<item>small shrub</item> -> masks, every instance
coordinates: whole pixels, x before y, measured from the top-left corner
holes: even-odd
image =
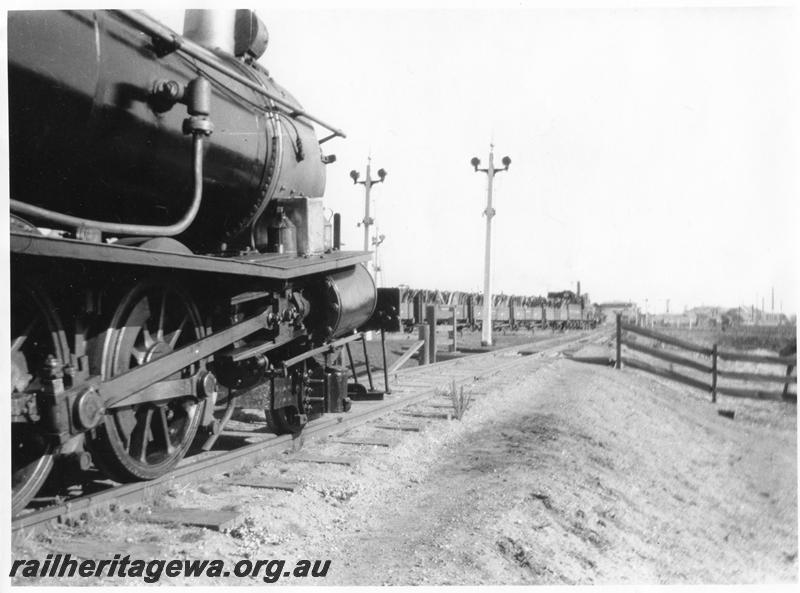
[[[454,412],[454,416],[457,420],[461,420],[471,401],[472,394],[468,392],[466,394],[463,385],[458,390],[454,380],[451,385],[450,394]]]

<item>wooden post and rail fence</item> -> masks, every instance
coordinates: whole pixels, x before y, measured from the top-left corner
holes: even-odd
[[[458,328],[456,307],[447,305],[427,305],[425,312],[425,323],[417,324],[418,334],[418,341],[414,342],[390,368],[387,373],[392,374],[402,367],[413,355],[419,352],[418,359],[418,365],[432,364],[437,362],[437,353],[436,334],[437,318],[439,313],[448,313],[452,320],[452,327],[449,335],[451,342],[448,347],[449,352],[457,352],[457,342]]]
[[[618,312],[616,319],[616,349],[615,368],[620,369],[623,365],[673,380],[709,392],[712,402],[716,402],[718,394],[736,397],[744,397],[792,401],[796,402],[797,395],[796,390],[797,376],[792,374],[797,365],[797,355],[785,356],[756,355],[730,351],[720,350],[716,343],[709,347],[703,346],[624,322]],[[720,368],[719,361],[759,363],[786,366],[785,374],[777,374],[733,371]],[[659,347],[647,346],[631,338],[632,334],[709,358],[707,363],[696,359],[689,359]],[[747,387],[733,387],[719,384],[720,379],[731,381],[744,381],[762,383],[782,384],[782,391],[758,389]],[[633,351],[670,363],[669,369],[656,366],[623,354],[623,346]],[[710,375],[706,381],[673,370],[672,365],[680,365]],[[795,384],[795,393],[789,392],[790,384]]]

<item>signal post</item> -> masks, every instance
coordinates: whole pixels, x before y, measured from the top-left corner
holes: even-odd
[[[491,263],[491,221],[495,214],[495,210],[492,206],[493,178],[496,173],[508,170],[511,160],[508,156],[504,156],[502,160],[503,168],[494,168],[493,144],[490,144],[489,164],[488,168],[479,169],[480,159],[473,157],[471,163],[475,171],[486,172],[488,179],[487,206],[484,212],[486,220],[485,262],[484,271],[484,287],[482,321],[482,346],[492,346],[492,318]]]

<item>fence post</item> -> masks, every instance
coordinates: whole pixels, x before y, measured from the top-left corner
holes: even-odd
[[[457,352],[457,332],[458,328],[457,317],[457,312],[458,306],[454,306],[452,309],[452,319],[453,323],[452,327],[453,335],[452,337],[451,352]]]
[[[413,319],[415,323],[420,324],[424,323],[424,305],[422,296],[419,292],[413,296]]]
[[[388,395],[392,393],[391,388],[389,384],[389,378],[387,362],[386,351],[385,336],[385,332],[384,328],[380,328],[381,341],[382,359],[383,365],[384,385],[385,391]]]
[[[437,305],[427,305],[426,316],[426,322],[429,327],[429,363],[437,363],[436,346],[436,329]]]
[[[791,380],[791,374],[794,368],[794,365],[790,364],[787,367],[786,376],[786,380],[782,394],[782,399],[787,399],[788,391]]]
[[[617,311],[616,316],[616,350],[615,369],[621,369],[622,367],[621,354],[622,338],[621,317],[621,313]]]
[[[712,347],[712,368],[711,389],[712,403],[716,403],[717,399],[717,377],[718,373],[717,369],[718,365],[718,346],[715,342]]]
[[[429,347],[430,347],[428,326],[424,322],[417,325],[419,339],[423,341],[423,345],[419,351],[418,359],[418,363],[420,366],[429,364]]]

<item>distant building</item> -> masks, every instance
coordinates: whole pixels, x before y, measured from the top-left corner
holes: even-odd
[[[646,320],[643,320],[643,324],[652,327],[695,328],[698,324],[698,317],[695,313],[689,312],[683,313],[648,314]]]
[[[756,325],[767,326],[781,326],[789,324],[789,320],[784,314],[776,312],[770,312],[755,310],[755,318],[754,320]]]
[[[700,307],[695,307],[689,310],[687,313],[694,316],[694,322],[693,327],[708,328],[722,327],[722,309],[717,306],[702,306]]]
[[[723,326],[737,327],[742,326],[777,326],[792,325],[791,321],[784,313],[762,311],[753,307],[740,306],[740,307],[728,310],[722,315],[722,322]]]
[[[635,303],[627,302],[608,302],[598,304],[597,309],[602,323],[611,324],[616,323],[616,314],[621,313],[623,321],[631,323],[636,323],[639,315],[639,311],[638,307]]]

